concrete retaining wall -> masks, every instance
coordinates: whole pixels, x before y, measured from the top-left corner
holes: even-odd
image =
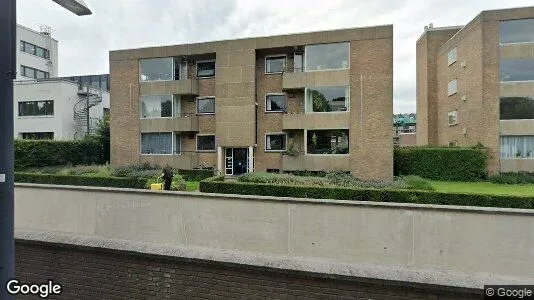
[[[157,192],[100,188],[88,188],[17,184],[15,196],[15,224],[17,233],[32,232],[52,232],[97,239],[118,240],[155,245],[186,248],[221,249],[213,258],[225,251],[235,251],[225,259],[230,262],[242,253],[265,255],[287,261],[296,260],[321,261],[325,272],[339,273],[343,268],[326,270],[335,264],[350,266],[366,264],[377,273],[371,276],[385,278],[399,276],[398,270],[403,270],[406,280],[478,288],[490,283],[526,283],[534,281],[534,212],[526,210],[460,207],[300,199],[175,192]],[[413,274],[425,274],[418,277]]]

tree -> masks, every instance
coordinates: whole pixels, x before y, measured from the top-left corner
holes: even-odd
[[[101,119],[98,125],[98,126],[95,137],[100,143],[102,147],[103,153],[103,160],[107,163],[111,162],[110,161],[110,117],[107,113],[102,120]]]

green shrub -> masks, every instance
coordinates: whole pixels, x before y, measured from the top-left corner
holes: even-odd
[[[325,177],[329,183],[333,186],[337,187],[358,188],[374,188],[381,189],[385,188],[394,189],[405,189],[409,188],[408,184],[401,178],[395,178],[394,181],[364,181],[357,178],[346,172],[328,172]]]
[[[108,177],[101,177],[77,175],[67,175],[45,174],[21,173],[15,173],[15,182],[29,183],[46,184],[68,185],[83,186],[117,187],[118,188],[132,188],[141,189],[145,188],[147,180],[140,178],[130,178]]]
[[[171,190],[176,191],[187,191],[187,186],[185,182],[181,176],[177,175],[175,175],[171,183]],[[148,179],[146,183],[145,188],[150,189],[152,184],[157,183],[163,183],[163,180],[157,177],[153,177]]]
[[[128,165],[124,166],[120,166],[113,168],[112,173],[113,176],[120,177],[128,177],[132,175],[132,173],[141,172],[139,171],[155,170],[162,171],[161,167],[157,165],[152,165],[149,163],[142,163],[140,164]]]
[[[434,188],[431,183],[427,180],[421,177],[413,175],[408,175],[410,176],[405,176],[401,178],[407,183],[408,187],[408,189],[423,190],[434,190]]]
[[[449,205],[488,207],[518,208],[525,209],[534,209],[534,197],[529,197],[475,194],[447,193],[432,191],[398,190],[359,189],[324,187],[296,186],[250,183],[246,182],[224,182],[221,176],[200,181],[200,191],[208,193],[238,194],[249,195],[257,195],[281,197],[306,198],[348,200],[386,202]]]
[[[214,171],[210,169],[197,169],[191,170],[179,169],[177,173],[181,175],[186,181],[200,181],[204,179],[212,177],[214,175]]]
[[[238,177],[238,181],[242,182],[259,183],[281,184],[290,185],[315,186],[327,186],[331,184],[324,178],[318,177],[312,177],[296,176],[288,174],[282,174],[259,172],[254,172],[252,173],[247,173]]]
[[[30,168],[35,168],[48,166],[69,165],[82,165],[103,164],[104,162],[102,145],[97,141],[93,139],[70,141],[44,140],[20,140],[16,139],[14,143],[15,170],[24,170]]]
[[[156,170],[135,170],[130,173],[129,173],[127,177],[140,178],[151,178],[159,176],[162,174],[162,170],[158,169]]]
[[[503,173],[498,175],[490,176],[489,181],[494,183],[501,184],[529,184],[534,183],[534,174],[522,172],[518,172],[520,173]]]
[[[79,175],[98,176],[107,177],[111,176],[111,169],[109,165],[92,165],[88,166],[82,165],[80,166],[68,167],[64,168],[55,174],[62,175]]]
[[[478,146],[470,148],[450,147],[403,147],[394,149],[394,172],[396,176],[415,175],[432,180],[453,181],[477,181],[487,178],[487,167],[488,153],[486,149]]]

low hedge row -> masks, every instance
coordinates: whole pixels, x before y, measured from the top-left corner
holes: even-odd
[[[214,172],[213,170],[205,169],[192,169],[194,170],[178,169],[178,174],[182,176],[186,181],[200,181],[214,176]]]
[[[25,173],[19,173],[17,171],[14,175],[15,182],[25,183],[48,184],[64,185],[87,186],[113,187],[122,188],[126,188],[145,189],[147,183],[147,179],[139,178],[104,177],[100,177],[77,175],[63,175],[47,174]]]
[[[395,176],[414,175],[433,180],[450,181],[478,181],[487,178],[487,164],[488,158],[487,149],[480,147],[463,148],[457,147],[403,147],[394,149],[394,172]]]
[[[224,182],[222,177],[213,177],[200,182],[200,192],[213,193],[271,196],[282,197],[308,198],[365,201],[408,203],[423,204],[450,205],[511,208],[534,209],[534,197],[507,196],[491,195],[448,193],[429,191],[398,190],[360,189],[322,187],[296,186],[248,183],[236,182]]]

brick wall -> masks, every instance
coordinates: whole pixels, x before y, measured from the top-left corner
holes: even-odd
[[[50,299],[372,299],[376,300],[383,299],[480,299],[476,291],[435,286],[334,276],[330,277],[309,273],[246,266],[149,255],[104,249],[77,247],[61,244],[40,243],[16,240],[16,277],[24,283],[45,283],[50,280],[62,285],[62,294],[58,296],[51,296]],[[38,299],[37,296],[26,296],[19,299]]]

